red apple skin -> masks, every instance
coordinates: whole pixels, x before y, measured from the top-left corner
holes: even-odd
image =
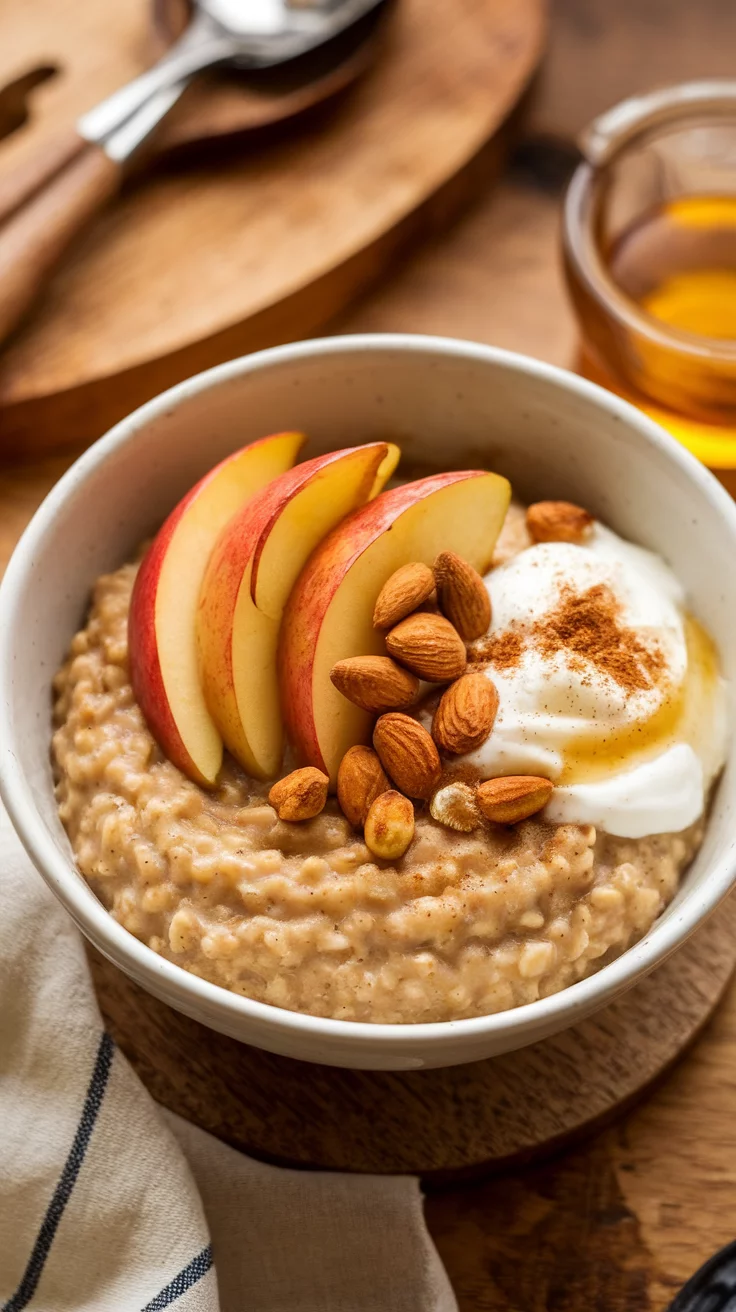
[[[258,572],[263,553],[274,525],[293,498],[318,475],[354,456],[366,461],[360,497],[367,499],[375,485],[378,472],[392,451],[399,452],[389,444],[380,442],[334,451],[298,464],[269,483],[229,521],[220,535],[211,555],[202,585],[198,613],[200,664],[209,708],[228,747],[249,774],[260,778],[264,773],[248,746],[239,725],[233,666],[233,635],[238,599],[246,570],[251,563],[250,597],[259,609]]]
[[[151,732],[168,757],[177,768],[202,786],[207,786],[208,782],[192,760],[183,742],[171,711],[162,676],[155,630],[155,605],[150,604],[150,597],[155,595],[158,580],[168,543],[183,511],[177,507],[162,528],[140,566],[132,594],[129,616],[129,660],[131,681],[135,697]]]
[[[361,555],[383,534],[389,531],[404,512],[452,484],[489,476],[487,471],[452,471],[438,474],[385,492],[338,525],[313,553],[291,592],[283,618],[279,651],[279,674],[282,708],[288,736],[300,761],[316,766],[335,778],[335,762],[326,762],[319,739],[318,728],[312,711],[316,655],[321,628],[335,594]],[[384,637],[374,631],[371,640],[374,644],[371,652],[346,654],[376,654],[384,651]],[[373,718],[361,712],[367,741]],[[477,566],[487,570],[495,541],[493,537],[486,561],[478,561]],[[497,480],[508,488],[506,480]],[[436,554],[444,548],[440,542]]]
[[[242,577],[244,564],[252,558],[251,589],[252,601],[256,604],[259,565],[272,528],[285,506],[299,490],[310,482],[315,472],[320,472],[354,454],[364,456],[373,451],[375,461],[367,467],[363,484],[366,499],[375,481],[377,470],[388,452],[388,444],[378,443],[335,451],[301,463],[283,474],[262,491],[253,514],[250,506],[244,508],[228,526],[221,536],[217,548],[219,567],[228,572],[234,586],[238,586],[236,580]]]
[[[204,787],[211,787],[214,781],[203,774],[192,758],[183,741],[169,703],[160,662],[156,632],[156,598],[158,583],[172,538],[187,510],[206,488],[243,454],[242,448],[225,459],[208,472],[180,501],[165,521],[142,561],[134,584],[128,620],[129,664],[133,692],[150,730],[170,761],[187,776]],[[287,435],[279,434],[266,437],[245,449],[262,446]],[[295,435],[295,453],[305,440],[303,435]]]

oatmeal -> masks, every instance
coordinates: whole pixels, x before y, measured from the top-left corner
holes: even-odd
[[[128,659],[128,612],[137,566],[127,565],[97,583],[88,623],[73,641],[69,658],[57,676],[53,750],[60,816],[68,832],[80,871],[116,920],[158,954],[235,993],[293,1010],[348,1020],[407,1023],[449,1020],[492,1013],[546,996],[583,978],[639,940],[670,901],[702,838],[703,817],[678,833],[616,838],[586,823],[547,823],[537,816],[509,828],[486,823],[467,834],[437,824],[423,805],[417,807],[415,837],[405,856],[393,863],[377,861],[332,799],[317,817],[297,825],[278,820],[267,800],[269,786],[253,783],[228,757],[216,790],[205,791],[171,764],[153,739],[132,691]],[[520,512],[513,513],[497,546],[496,561],[510,558],[528,543]]]
[[[682,588],[663,560],[617,537],[578,505],[552,501],[516,506],[507,479],[485,470],[450,471],[383,490],[400,457],[396,445],[377,441],[296,463],[304,435],[278,432],[235,453],[209,472],[175,507],[141,560],[97,580],[89,616],[55,682],[53,756],[59,812],[81,873],[114,918],[158,955],[227,990],[286,1009],[344,1020],[407,1024],[481,1016],[532,1002],[582,979],[640,939],[671,900],[702,839],[707,800],[725,756],[723,688],[713,644],[686,611]]]

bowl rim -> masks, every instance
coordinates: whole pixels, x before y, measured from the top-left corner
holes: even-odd
[[[185,999],[199,1013],[230,1018],[230,1034],[242,1022],[253,1021],[262,1028],[302,1034],[316,1040],[359,1043],[367,1049],[420,1047],[452,1038],[470,1040],[493,1034],[499,1038],[543,1028],[552,1016],[561,1030],[595,1009],[597,997],[612,999],[659,964],[693,932],[729,892],[736,878],[736,844],[718,861],[678,913],[656,921],[644,938],[596,973],[549,996],[510,1010],[465,1019],[407,1024],[342,1020],[291,1011],[239,995],[198,977],[155,953],[112,918],[51,834],[38,812],[30,785],[18,765],[13,743],[10,679],[14,617],[31,577],[37,550],[53,532],[57,511],[82,483],[142,427],[197,394],[273,364],[294,363],[322,356],[382,352],[439,355],[487,363],[546,382],[589,400],[620,419],[665,460],[675,464],[698,487],[736,541],[736,504],[710,472],[656,423],[626,401],[591,382],[554,365],[515,352],[462,339],[418,334],[367,333],[313,339],[274,347],[232,360],[181,381],[122,419],[74,462],[41,503],[15,548],[0,587],[0,794],[14,827],[35,866],[86,936],[111,960],[141,983],[148,981],[154,991],[165,981],[168,997]]]

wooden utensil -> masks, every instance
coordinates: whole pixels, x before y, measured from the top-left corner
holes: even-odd
[[[238,0],[192,0],[190,22],[156,64],[79,118],[76,124],[27,161],[26,169],[5,180],[0,199],[0,343],[12,331],[41,291],[50,271],[70,242],[121,185],[124,169],[184,93],[190,81],[203,70],[228,65],[251,68],[272,68],[294,63],[336,39],[382,4],[383,0],[343,0],[336,6],[291,7],[280,0],[260,0],[243,12]]]
[[[145,175],[145,185],[129,184],[66,258],[45,289],[43,306],[0,356],[0,454],[14,456],[80,446],[136,405],[186,375],[244,351],[313,332],[387,266],[408,243],[450,217],[487,185],[504,155],[498,129],[518,98],[542,51],[545,0],[456,0],[451,11],[432,0],[402,0],[378,29],[381,57],[327,113],[315,113],[252,140],[247,151],[214,151],[216,132],[237,130],[236,81],[214,82],[201,106],[213,114],[202,131],[198,170],[180,170],[170,151],[191,129],[185,110],[201,89],[193,87],[164,126],[170,166]],[[101,8],[95,0],[79,0],[63,14],[54,0],[10,0],[0,8],[0,85],[28,70],[39,55],[64,70],[33,93],[35,113],[27,125],[0,145],[0,178],[21,167],[30,155],[87,106],[152,60],[148,0]],[[250,128],[263,112],[261,85],[249,77],[242,93],[243,126]],[[45,48],[39,53],[38,30],[45,31]]]

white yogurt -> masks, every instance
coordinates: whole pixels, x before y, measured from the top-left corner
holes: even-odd
[[[660,557],[628,543],[598,523],[586,544],[544,543],[526,549],[486,576],[493,614],[490,637],[519,634],[522,645],[516,663],[492,665],[485,670],[499,692],[499,709],[492,733],[480,748],[462,759],[487,778],[503,774],[541,774],[557,784],[544,814],[553,823],[591,823],[614,835],[632,838],[685,829],[702,814],[709,787],[724,763],[726,748],[726,693],[709,639],[686,613],[682,587]],[[581,596],[602,583],[619,603],[618,625],[634,632],[647,649],[661,654],[661,670],[642,674],[643,687],[624,686],[600,665],[563,645],[552,652],[535,639],[533,626],[558,611],[564,594]]]

